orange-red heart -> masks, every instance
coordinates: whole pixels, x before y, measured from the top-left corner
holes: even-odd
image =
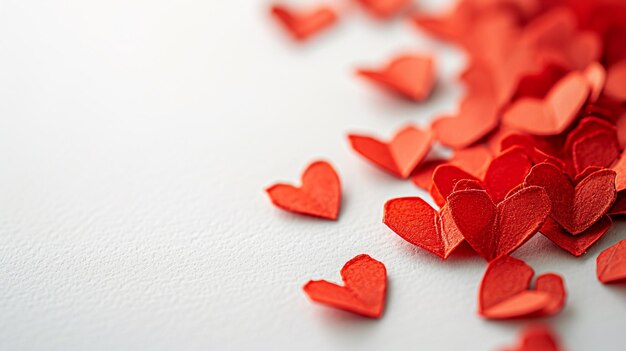
[[[508,126],[530,134],[539,135],[554,135],[563,132],[576,118],[580,110],[586,102],[591,90],[589,83],[586,78],[582,73],[575,71],[565,76],[554,85],[544,99],[540,99],[528,97],[521,98],[514,102],[505,112],[503,116],[502,121]]]
[[[487,261],[491,261],[512,252],[534,235],[544,223],[550,212],[550,201],[544,189],[537,187],[527,187],[511,195],[496,205],[485,190],[473,190],[455,191],[448,198],[447,204],[456,225],[464,238],[477,253]]]
[[[368,317],[373,318],[379,318],[382,314],[384,308],[387,282],[386,269],[382,263],[365,254],[361,254],[348,261],[341,270],[341,275],[344,285],[342,286],[324,280],[310,281],[303,288],[305,292],[311,300],[320,303]]]
[[[387,201],[384,207],[383,223],[405,240],[442,258],[446,259],[463,240],[463,236],[459,232],[456,227],[448,209],[444,206],[439,213],[421,198],[415,197],[407,197],[394,199]]]
[[[336,22],[337,16],[331,8],[327,7],[319,7],[316,9],[309,12],[296,12],[285,6],[277,4],[271,7],[271,13],[289,32],[296,40],[305,40],[317,33],[330,26]]]
[[[539,186],[545,189],[552,203],[551,217],[571,234],[577,235],[589,228],[608,212],[616,198],[615,180],[616,174],[614,170],[604,169],[593,172],[583,179],[575,186],[564,172],[551,164],[544,163],[533,166],[524,183],[528,186]]]
[[[272,202],[277,206],[288,211],[334,220],[338,217],[341,199],[341,189],[339,177],[331,165],[324,161],[317,161],[308,166],[302,176],[302,185],[300,188],[285,184],[277,184],[270,187],[266,190]]]
[[[480,285],[479,294],[479,313],[483,316],[490,319],[506,319],[537,316],[546,316],[558,313],[564,305],[566,294],[562,278],[558,275],[550,273],[544,274],[538,277],[534,289],[530,289],[530,283],[535,271],[523,261],[508,256],[504,256],[489,263]]]
[[[389,142],[382,142],[372,137],[353,134],[348,135],[349,140],[353,149],[364,157],[385,170],[401,178],[407,178],[411,173],[426,156],[430,150],[432,143],[432,135],[430,131],[424,131],[412,126],[408,126],[398,131]]]
[[[357,70],[357,74],[389,90],[414,101],[421,101],[426,99],[430,94],[435,82],[434,64],[433,60],[430,56],[402,55],[389,62],[386,67],[380,70],[362,69]]]

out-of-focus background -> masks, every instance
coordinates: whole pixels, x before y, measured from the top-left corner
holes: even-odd
[[[348,131],[368,132],[386,139],[396,128],[411,122],[424,126],[439,113],[453,111],[462,92],[455,79],[465,63],[460,52],[428,37],[403,20],[380,23],[344,2],[344,16],[337,26],[302,46],[294,43],[268,15],[268,1],[139,0],[81,1],[3,0],[0,5],[0,350],[334,350],[339,349],[492,350],[512,344],[527,321],[487,322],[476,316],[476,293],[485,265],[480,257],[453,257],[445,262],[428,253],[410,247],[381,223],[382,203],[395,196],[426,195],[409,182],[401,182],[372,167],[350,151],[345,136]],[[556,317],[540,320],[555,329],[569,350],[620,350],[625,343],[626,289],[605,287],[595,280],[595,256],[618,239],[625,226],[618,224],[585,256],[576,260],[538,236],[516,253],[539,272],[556,271],[564,276],[569,293],[567,307]],[[366,253],[386,264],[390,282],[385,316],[377,322],[310,303],[300,288],[309,278],[340,281],[339,268],[358,253]],[[276,181],[298,182],[303,167],[316,158],[329,159],[339,172],[345,189],[339,222],[323,221],[282,212],[271,205],[263,189]],[[376,66],[401,52],[432,52],[437,60],[438,84],[433,97],[424,104],[412,104],[384,94],[353,75],[356,66]],[[425,11],[444,11],[452,1],[420,0],[418,6]],[[313,1],[290,1],[294,4],[318,4]]]

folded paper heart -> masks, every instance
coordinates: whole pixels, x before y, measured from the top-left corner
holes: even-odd
[[[613,124],[597,117],[590,116],[582,119],[576,127],[572,131],[568,133],[565,143],[563,147],[568,173],[572,175],[577,175],[588,167],[592,166],[609,167],[619,156],[621,152],[616,128]]]
[[[589,83],[586,78],[582,73],[575,71],[565,76],[554,85],[544,99],[530,98],[527,97],[518,99],[503,113],[502,122],[508,126],[530,134],[539,135],[553,135],[562,133],[576,118],[580,110],[586,102],[591,90]]]
[[[271,7],[271,12],[272,14],[296,40],[303,41],[329,27],[337,21],[337,16],[331,8],[327,7],[319,7],[316,9],[309,12],[296,12],[285,6],[277,4]]]
[[[308,295],[310,299],[316,302],[351,312],[367,317],[373,318],[377,318],[381,317],[384,307],[386,292],[387,279],[385,266],[380,262],[365,254],[361,254],[348,261],[341,270],[341,275],[344,285],[342,286],[324,280],[310,281],[304,286],[304,292]]]
[[[541,233],[555,244],[576,257],[581,256],[609,230],[612,224],[612,220],[608,215],[604,215],[599,220],[586,230],[576,235],[571,234],[551,218],[548,218],[543,226],[540,230]]]
[[[543,163],[534,166],[524,181],[525,186],[539,186],[545,189],[550,199],[552,207],[550,215],[555,221],[573,235],[582,233],[589,228],[608,212],[616,198],[615,180],[616,174],[614,170],[604,169],[593,172],[583,179],[575,186],[567,175],[560,169],[548,163]]]
[[[339,211],[341,199],[341,189],[339,177],[331,165],[324,161],[316,161],[309,165],[302,175],[302,185],[300,188],[285,184],[277,184],[270,187],[266,190],[272,202],[277,206],[285,210],[327,219],[337,219]]]
[[[479,296],[479,314],[488,319],[507,319],[527,317],[537,317],[553,315],[559,312],[564,306],[566,294],[562,278],[558,275],[550,273],[540,275],[537,279],[534,290],[529,287],[534,273],[533,269],[522,261],[508,256],[504,256],[489,263],[480,285]]]
[[[355,151],[381,168],[401,178],[407,178],[426,156],[430,150],[432,143],[432,135],[430,131],[424,131],[412,126],[408,126],[401,129],[394,135],[391,141],[387,142],[380,141],[372,137],[354,134],[348,135],[349,140],[352,147]]]
[[[561,350],[558,342],[551,330],[543,326],[531,326],[523,331],[520,338],[521,339],[518,345],[510,348],[503,349],[503,351],[557,351]]]
[[[430,94],[435,82],[434,62],[430,56],[402,55],[392,60],[387,66],[380,70],[364,69],[357,70],[357,74],[365,78],[382,87],[413,101],[424,101]]]
[[[488,166],[482,181],[483,187],[492,198],[495,203],[502,201],[509,192],[518,185],[523,182],[532,165],[524,149],[516,146],[514,146],[493,159]],[[453,165],[441,165],[434,170],[433,177],[433,185],[431,188],[431,194],[437,204],[441,206],[452,192],[455,184],[458,180],[465,179],[480,180],[474,176]]]
[[[392,16],[396,14],[408,5],[409,0],[358,0],[365,9],[371,14],[376,17],[384,19]]]
[[[596,271],[598,279],[603,283],[607,284],[610,283],[622,283],[626,282],[626,240],[623,240],[603,251],[597,258],[597,267]]]
[[[499,108],[492,85],[488,83],[490,79],[485,71],[479,68],[467,72],[468,87],[469,91],[462,100],[457,113],[451,116],[442,116],[434,120],[431,127],[437,140],[443,144],[455,149],[461,149],[470,146],[485,136],[496,128],[499,122]],[[481,83],[474,83],[474,81],[478,81]]]
[[[412,244],[437,255],[445,260],[462,242],[463,237],[456,228],[449,211],[445,206],[438,212],[422,199],[417,197],[406,197],[394,199],[387,201],[384,207],[383,223],[405,240]]]
[[[544,223],[550,212],[550,200],[544,189],[537,187],[527,187],[511,195],[496,205],[485,190],[466,190],[453,192],[448,198],[447,204],[457,228],[464,238],[477,253],[486,260],[490,261],[509,254],[523,244],[535,234]]]

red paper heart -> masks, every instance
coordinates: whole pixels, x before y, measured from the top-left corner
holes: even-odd
[[[597,269],[596,271],[598,279],[603,283],[620,283],[626,281],[626,239],[625,239],[603,251],[597,258]]]
[[[551,201],[552,209],[550,216],[570,233],[574,235],[582,233],[600,219],[611,207],[616,197],[615,182],[616,173],[612,170],[604,169],[592,173],[575,186],[563,171],[548,163],[543,163],[534,166],[524,181],[526,186],[539,186],[545,189]]]
[[[496,205],[486,191],[476,190],[457,191],[448,196],[448,206],[455,223],[464,238],[479,255],[489,261],[511,253],[534,235],[543,224],[550,212],[550,201],[545,191],[539,187],[527,187],[515,193]]]
[[[488,74],[481,68],[478,67],[466,73],[466,79],[470,88],[468,93],[461,102],[458,112],[452,116],[443,116],[435,119],[431,126],[435,135],[435,138],[443,144],[456,149],[462,149],[478,141],[492,131],[498,126],[499,120],[498,112],[499,108],[495,93]]]
[[[568,134],[563,148],[567,165],[567,172],[572,175],[577,175],[589,166],[609,167],[620,154],[620,148],[616,128],[610,123],[600,118],[591,116],[581,120],[577,127]]]
[[[385,205],[383,221],[388,227],[405,240],[423,249],[433,253],[444,259],[446,259],[463,240],[463,236],[458,231],[448,209],[444,206],[439,213],[423,200],[417,197],[406,197],[389,200]]]
[[[388,18],[396,14],[401,10],[406,7],[410,0],[358,0],[367,10],[368,12],[377,17],[382,18]]]
[[[348,261],[341,270],[341,275],[344,285],[342,286],[324,280],[310,281],[303,287],[304,291],[309,297],[313,301],[368,317],[373,318],[379,318],[382,314],[384,308],[387,282],[386,270],[384,264],[376,260],[365,254],[361,254]]]
[[[586,102],[590,92],[590,87],[588,82],[584,75],[579,72],[572,72],[567,75],[556,83],[544,99],[528,98],[522,98],[513,103],[505,112],[503,116],[503,123],[511,127],[530,134],[541,135],[554,135],[563,132],[574,121],[585,102]]]
[[[485,173],[484,180],[482,181],[483,187],[491,197],[495,203],[501,202],[510,191],[523,182],[532,165],[526,154],[524,149],[519,147],[514,147],[503,152],[491,161]],[[456,182],[462,179],[478,180],[477,178],[457,167],[450,165],[442,165],[437,167],[433,175],[433,186],[431,189],[431,194],[433,198],[440,206],[444,204],[446,198],[451,194]]]
[[[550,329],[542,326],[533,326],[523,331],[521,338],[520,344],[512,348],[507,348],[502,351],[559,351],[560,349],[559,345],[556,339],[553,335]]]
[[[356,73],[381,86],[409,99],[415,101],[421,101],[426,99],[430,94],[435,82],[434,62],[430,56],[402,55],[392,60],[386,67],[381,70],[359,69]]]
[[[334,220],[338,217],[341,198],[341,189],[339,177],[333,168],[329,163],[322,161],[317,161],[309,165],[302,175],[302,186],[298,188],[291,185],[283,184],[277,184],[270,187],[266,190],[272,202],[277,206],[288,211]]]
[[[612,221],[609,216],[605,215],[589,228],[575,236],[568,232],[555,221],[551,218],[548,218],[543,226],[540,230],[541,233],[555,244],[573,255],[577,257],[582,255],[608,231],[612,225]]]
[[[615,160],[620,156],[620,148],[618,142],[616,132],[599,132],[587,136],[575,142],[572,147],[572,160],[575,172],[578,174],[588,167],[592,166],[605,167],[611,166]]]
[[[558,313],[564,305],[566,294],[562,278],[558,275],[550,273],[539,276],[534,290],[530,290],[530,283],[534,272],[531,267],[522,261],[508,256],[504,256],[489,263],[481,284],[479,292],[479,313],[483,316],[490,319],[505,319],[552,315]]]
[[[310,37],[335,23],[338,17],[330,7],[318,7],[317,9],[304,13],[296,12],[283,5],[274,5],[271,9],[272,14],[289,32],[296,40],[304,41]]]
[[[425,131],[409,126],[402,129],[395,134],[391,141],[386,143],[371,137],[352,134],[348,136],[350,142],[353,149],[360,154],[377,165],[391,173],[401,178],[407,178],[411,173],[427,155],[430,150],[432,143],[432,136],[430,131]]]

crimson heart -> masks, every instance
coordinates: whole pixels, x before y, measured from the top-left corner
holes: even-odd
[[[522,189],[514,193],[496,205],[485,190],[466,190],[453,192],[448,198],[448,205],[454,222],[464,238],[477,253],[488,261],[507,255],[519,247],[534,235],[544,223],[550,212],[550,201],[544,189],[535,186]]]
[[[309,297],[313,301],[372,318],[379,318],[382,314],[384,307],[386,292],[387,279],[385,266],[380,262],[365,254],[361,254],[348,261],[341,270],[341,274],[344,285],[342,286],[324,280],[310,281],[303,288],[305,292]]]
[[[410,243],[435,254],[444,259],[446,259],[463,240],[463,236],[457,230],[449,211],[445,205],[439,213],[421,198],[415,197],[404,197],[390,200],[385,204],[383,222],[398,235]]]
[[[266,190],[272,202],[277,206],[288,211],[334,220],[338,217],[341,198],[341,189],[339,177],[331,165],[324,161],[317,161],[308,166],[302,176],[302,185],[300,188],[285,184],[277,184],[270,187]]]
[[[573,235],[580,234],[589,228],[608,212],[616,198],[616,191],[615,186],[616,172],[608,169],[603,169],[593,172],[583,179],[575,186],[563,171],[551,164],[544,163],[533,166],[524,183],[528,186],[539,186],[545,189],[552,203],[551,217],[566,230]]]

